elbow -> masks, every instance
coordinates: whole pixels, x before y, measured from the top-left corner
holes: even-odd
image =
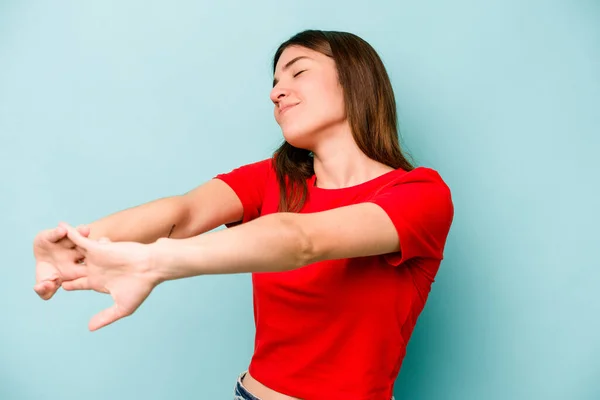
[[[290,267],[293,269],[299,268],[317,261],[317,256],[315,253],[315,246],[311,237],[307,231],[303,227],[300,221],[302,214],[282,213],[277,213],[277,215],[284,228],[285,234],[291,246],[291,254]]]

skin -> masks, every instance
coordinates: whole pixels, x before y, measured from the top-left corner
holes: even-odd
[[[75,245],[67,236],[67,230],[63,227],[44,231],[37,235],[34,241],[34,256],[36,260],[36,284],[33,289],[41,299],[48,300],[54,295],[64,280],[70,280],[78,278],[84,274],[85,268],[79,263],[83,258],[81,252],[77,250]],[[80,226],[77,229],[82,236],[87,237],[91,230],[86,226]]]
[[[92,290],[110,295],[114,301],[113,306],[100,312],[90,320],[89,329],[94,331],[134,313],[157,285],[166,281],[201,275],[291,270],[322,260],[368,256],[399,251],[400,246],[395,228],[386,213],[374,203],[363,203],[312,214],[282,213],[270,214],[232,228],[181,239],[160,239],[152,243],[112,242],[108,238],[90,239],[85,227],[77,229],[65,223],[41,236],[46,250],[36,252],[39,271],[43,271],[35,290],[43,298],[50,298],[59,284],[51,279],[58,274],[64,290]],[[352,186],[375,178],[393,169],[366,157],[355,144],[345,115],[343,95],[333,60],[325,55],[305,48],[293,46],[284,51],[277,65],[274,78],[276,82],[270,94],[274,107],[274,116],[289,144],[313,151],[317,186],[324,188],[339,188]],[[250,392],[265,400],[294,399],[266,387],[247,374],[243,382]],[[77,263],[83,256],[85,265]]]

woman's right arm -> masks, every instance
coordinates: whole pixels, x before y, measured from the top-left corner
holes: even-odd
[[[159,199],[117,212],[88,224],[90,231],[89,238],[96,239],[106,237],[113,241],[131,241],[143,243],[151,243],[170,234],[170,238],[188,238],[211,230],[227,223],[238,221],[242,218],[243,209],[241,201],[231,187],[221,180],[217,179],[212,179],[198,187],[184,194]]]
[[[273,178],[273,171],[272,157],[240,166],[228,172],[219,174],[200,186],[184,194],[160,199],[117,212],[89,224],[91,240],[106,237],[112,241],[130,241],[144,243],[150,243],[165,237],[180,239],[196,236],[225,224],[246,222],[259,216],[268,180]]]
[[[82,234],[94,239],[106,237],[113,241],[130,241],[144,243],[152,243],[162,237],[185,238],[192,237],[211,230],[221,225],[241,220],[243,213],[243,207],[240,199],[231,187],[222,180],[213,179],[184,194],[160,199],[114,213],[89,224],[86,228],[82,228]],[[40,232],[34,239],[33,250],[36,261],[36,283],[33,290],[44,300],[51,299],[63,282],[77,278],[81,268],[79,264],[82,255],[73,248],[73,244],[66,236],[66,230],[58,227]]]

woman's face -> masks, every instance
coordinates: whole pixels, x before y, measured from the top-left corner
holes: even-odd
[[[274,112],[275,119],[280,126],[287,142],[296,147],[313,151],[319,140],[336,131],[346,120],[343,92],[338,80],[337,71],[333,59],[321,53],[299,46],[291,46],[286,48],[279,59],[275,69],[274,84],[270,97],[275,105]]]

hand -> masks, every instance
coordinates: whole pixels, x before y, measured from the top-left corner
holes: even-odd
[[[81,277],[62,284],[64,290],[93,290],[98,292],[110,294],[114,301],[114,305],[95,315],[89,322],[89,329],[93,331],[103,327],[134,313],[152,291],[159,281],[152,276],[152,267],[153,260],[149,245],[132,242],[112,242],[104,237],[96,241],[89,239],[70,226],[64,225],[67,230],[67,236],[85,256],[85,267]]]
[[[56,292],[61,285],[65,280],[76,279],[82,271],[82,267],[79,261],[83,258],[82,254],[75,249],[75,245],[71,240],[67,238],[67,231],[65,227],[60,226],[56,228],[45,230],[37,234],[34,240],[33,250],[36,261],[36,283],[33,290],[44,300],[49,300]],[[76,229],[81,235],[87,237],[90,232],[89,228],[85,226],[81,226]]]

